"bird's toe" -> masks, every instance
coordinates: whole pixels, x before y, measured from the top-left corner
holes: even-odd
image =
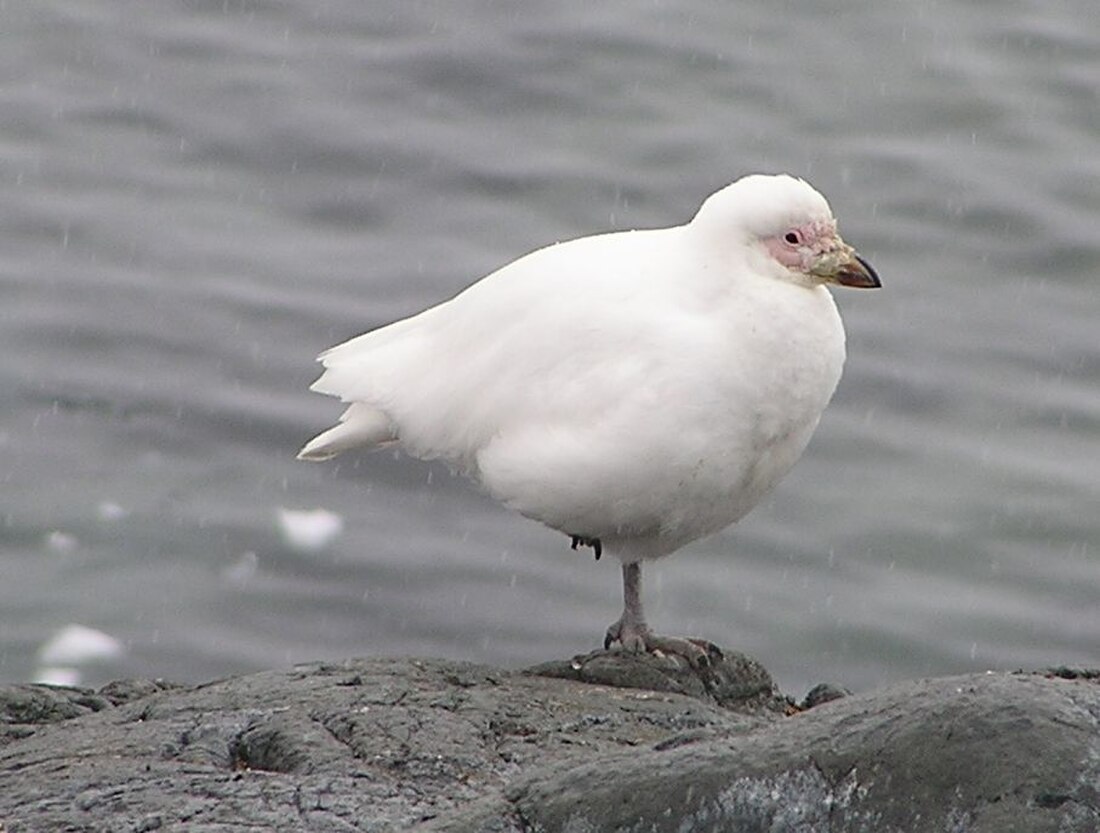
[[[646,626],[626,623],[620,620],[608,627],[604,640],[604,649],[608,650],[615,646],[623,652],[636,654],[647,653],[658,655],[672,655],[682,657],[692,668],[705,668],[711,665],[711,657],[721,660],[721,652],[717,647],[706,641],[686,638],[660,636],[654,633]]]
[[[620,650],[630,653],[644,653],[648,650],[647,641],[650,635],[648,628],[643,625],[639,626],[624,622],[620,619],[607,628],[604,640],[605,651],[611,649],[613,645],[617,645]]]
[[[716,647],[702,640],[674,637],[666,637],[650,634],[646,642],[646,650],[651,653],[669,654],[683,657],[694,668],[708,668],[711,664],[711,647],[717,654],[716,659],[721,659],[721,653]]]

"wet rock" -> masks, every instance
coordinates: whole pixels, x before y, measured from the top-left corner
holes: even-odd
[[[6,687],[0,690],[0,721],[6,726],[29,726],[60,722],[110,707],[112,703],[105,697],[90,689],[39,684],[26,684]]]
[[[761,667],[744,656],[724,651],[708,669],[689,669],[662,658],[599,653],[520,672],[438,660],[376,659],[314,664],[183,688],[144,680],[89,690],[14,685],[0,690],[3,742],[0,748],[0,813],[5,833],[52,830],[325,831],[427,829],[458,831],[704,830],[893,831],[1096,830],[1100,821],[1100,683],[1091,672],[979,675],[922,681],[821,703],[808,711],[792,710]]]
[[[816,706],[850,695],[852,693],[845,688],[829,683],[822,683],[812,687],[803,700],[799,703],[798,708],[802,710],[807,710]]]
[[[997,674],[916,682],[875,693],[844,698],[750,733],[703,742],[688,748],[603,760],[519,781],[510,789],[511,819],[522,819],[522,829],[556,830],[919,831],[1093,831],[1100,825],[1100,733],[1100,690],[1095,683],[1065,682],[1029,675]],[[472,813],[444,829],[489,830],[503,818],[497,807],[479,817]]]
[[[623,688],[634,688],[683,694],[727,708],[745,712],[770,711],[782,714],[790,710],[791,702],[782,695],[768,671],[752,657],[736,652],[724,653],[716,646],[707,643],[709,662],[702,668],[692,667],[684,657],[634,654],[617,651],[596,651],[565,661],[554,661],[531,667],[527,673]]]

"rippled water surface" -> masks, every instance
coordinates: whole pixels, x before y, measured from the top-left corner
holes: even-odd
[[[621,607],[617,567],[570,550],[566,539],[502,509],[442,468],[385,453],[316,466],[293,461],[298,445],[334,419],[339,405],[307,391],[320,349],[450,296],[484,273],[539,245],[595,231],[682,223],[709,192],[745,172],[783,170],[805,176],[829,197],[846,236],[876,265],[886,285],[879,293],[837,293],[850,335],[847,374],[805,457],[771,499],[738,525],[647,569],[649,617],[662,631],[698,634],[757,655],[792,692],[826,678],[860,689],[918,675],[1100,660],[1100,40],[1092,0],[806,4],[403,2],[127,2],[46,0],[3,6],[0,102],[0,453],[4,462],[0,543],[0,681],[29,680],[43,664],[69,666],[89,684],[128,674],[190,680],[326,657],[412,653],[521,665],[592,648]],[[100,659],[39,655],[46,640],[74,622],[118,640]],[[334,515],[328,540],[295,540],[283,511],[321,508]]]

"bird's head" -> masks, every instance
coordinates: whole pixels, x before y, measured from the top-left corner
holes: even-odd
[[[758,175],[745,176],[706,199],[691,225],[726,236],[731,234],[738,245],[745,246],[764,271],[797,283],[811,286],[830,283],[857,288],[878,288],[882,284],[873,267],[839,236],[835,219],[825,198],[805,181],[786,175]]]

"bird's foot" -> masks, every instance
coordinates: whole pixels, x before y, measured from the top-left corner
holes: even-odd
[[[623,651],[634,653],[649,653],[657,655],[673,655],[683,657],[693,669],[710,667],[712,654],[716,659],[721,659],[721,651],[712,643],[698,639],[662,636],[655,634],[643,623],[626,623],[621,619],[611,625],[606,632],[604,643],[605,649],[609,649],[617,643]]]
[[[602,544],[601,539],[578,535],[571,535],[571,549],[575,550],[580,546],[584,546],[593,548],[596,560],[600,560],[602,553]]]

